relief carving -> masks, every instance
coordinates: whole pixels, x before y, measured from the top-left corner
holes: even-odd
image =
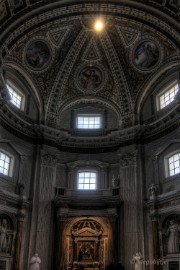
[[[12,248],[13,232],[12,223],[9,218],[5,215],[0,215],[0,253],[9,254],[11,253]]]

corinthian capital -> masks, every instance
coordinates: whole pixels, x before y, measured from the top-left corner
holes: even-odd
[[[43,154],[41,157],[41,164],[47,166],[54,166],[56,164],[57,160],[55,155],[52,155],[48,153],[49,154]]]
[[[122,154],[119,154],[120,159],[120,163],[122,167],[124,167],[132,165],[136,165],[138,151],[136,150],[134,151]]]

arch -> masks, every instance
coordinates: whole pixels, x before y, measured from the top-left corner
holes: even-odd
[[[155,74],[153,73],[149,78],[149,79],[142,89],[143,89],[143,93],[142,94],[142,90],[137,97],[135,103],[135,113],[137,113],[138,120],[137,118],[138,123],[140,120],[140,115],[141,109],[145,100],[146,100],[147,96],[151,93],[153,85],[160,77],[161,76],[166,72],[171,69],[180,65],[180,60],[172,62],[161,67],[157,73]]]
[[[62,106],[58,112],[59,115],[61,115],[64,111],[69,109],[73,107],[73,106],[84,105],[93,105],[97,106],[100,105],[106,108],[108,108],[112,110],[116,115],[118,120],[118,126],[121,127],[122,123],[122,118],[120,110],[118,106],[110,101],[111,100],[106,101],[108,100],[98,97],[94,98],[90,96],[89,97],[87,96],[88,97],[83,97],[79,99],[80,98],[75,98],[70,100],[63,105]]]
[[[22,66],[21,66],[17,63],[12,62],[8,61],[6,63],[6,60],[3,64],[2,68],[5,72],[10,68],[12,68],[19,72],[21,74],[22,74],[29,84],[30,88],[31,91],[32,89],[33,94],[35,97],[38,103],[37,106],[39,110],[40,116],[40,120],[44,120],[43,117],[44,117],[43,114],[44,113],[43,102],[37,90],[37,87],[33,79],[30,75],[30,74],[25,71]],[[9,73],[12,73],[11,69],[10,71],[9,69]]]

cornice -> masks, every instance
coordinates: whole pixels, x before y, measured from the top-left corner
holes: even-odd
[[[116,196],[101,196],[101,192],[93,192],[93,194],[90,194],[86,192],[85,194],[79,195],[78,194],[78,199],[77,201],[77,196],[66,196],[56,195],[55,200],[54,198],[54,203],[58,208],[61,207],[65,207],[74,208],[74,206],[78,206],[80,207],[82,206],[88,208],[86,207],[90,207],[92,209],[97,209],[95,208],[100,207],[104,208],[109,207],[107,208],[118,206],[121,202],[120,198]]]
[[[180,126],[180,107],[178,103],[175,108],[163,117],[153,122],[146,125],[137,125],[127,128],[107,132],[106,134],[102,134],[98,136],[85,136],[78,134],[78,136],[72,134],[68,131],[54,129],[47,126],[41,124],[39,125],[35,123],[34,124],[30,123],[16,115],[5,103],[0,109],[0,118],[2,125],[8,127],[8,130],[17,136],[19,133],[23,139],[24,135],[24,140],[28,139],[36,143],[37,138],[44,143],[51,144],[61,147],[75,149],[102,148],[116,147],[126,143],[130,143],[141,140],[141,142],[145,142],[151,140],[156,139],[161,136],[167,134]]]
[[[147,209],[149,209],[151,215],[154,215],[155,212],[157,216],[158,215],[165,214],[169,212],[173,212],[177,210],[179,211],[180,199],[180,191],[178,190],[179,191],[175,191],[161,194],[157,196],[153,199],[147,201],[146,204]]]
[[[11,207],[16,208],[28,209],[31,208],[31,202],[26,198],[28,197],[23,196],[21,199],[20,196],[13,193],[7,192],[3,190],[0,190],[0,204],[4,204],[3,205]]]

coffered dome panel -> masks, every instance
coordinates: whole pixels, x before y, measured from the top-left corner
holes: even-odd
[[[1,42],[0,51],[0,56],[2,63],[2,68],[5,63],[10,63],[28,75],[38,97],[42,101],[43,125],[47,128],[52,127],[58,132],[62,129],[59,124],[60,114],[68,104],[73,104],[74,101],[79,100],[79,104],[91,101],[101,100],[105,110],[109,107],[114,107],[120,120],[117,126],[120,132],[129,128],[133,128],[140,123],[140,113],[143,102],[150,90],[152,81],[154,82],[162,76],[166,76],[164,71],[168,66],[175,65],[179,60],[179,46],[180,42],[179,27],[177,20],[179,10],[166,4],[163,11],[153,7],[161,5],[153,1],[140,5],[135,1],[128,1],[128,3],[90,3],[86,5],[83,1],[75,4],[73,1],[67,4],[54,1],[50,8],[48,3],[41,4],[30,2],[28,6],[19,3],[18,10],[15,2],[11,7],[3,0],[0,5],[2,12],[0,16],[2,33],[0,37]],[[94,21],[100,16],[105,24],[102,32],[96,33],[93,27]],[[69,105],[69,110],[73,109]]]

